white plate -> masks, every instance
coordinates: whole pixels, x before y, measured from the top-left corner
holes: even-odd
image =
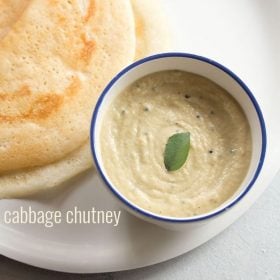
[[[270,183],[280,166],[280,150],[279,146],[280,134],[280,126],[276,125],[280,117],[280,96],[279,92],[280,62],[279,52],[280,46],[280,37],[278,33],[280,26],[280,9],[279,1],[245,0],[228,1],[222,0],[203,1],[177,0],[162,0],[168,10],[168,14],[178,42],[176,50],[194,53],[210,57],[230,68],[245,81],[257,98],[263,110],[268,132],[268,147],[267,156],[263,170],[253,189],[241,203],[222,217],[216,219],[213,223],[194,230],[181,233],[170,232],[145,223],[131,216],[123,211],[119,227],[107,225],[77,225],[61,224],[48,229],[41,225],[5,225],[3,221],[3,215],[0,215],[0,253],[14,259],[37,266],[54,270],[70,272],[102,272],[122,270],[145,266],[163,261],[187,252],[205,242],[219,233],[232,223],[249,208]],[[58,210],[65,211],[77,206],[82,209],[90,209],[94,207],[100,210],[117,209],[116,204],[106,192],[100,186],[97,176],[91,171],[74,180],[65,188],[40,197],[24,200],[4,200],[0,202],[0,211],[17,209],[21,206],[27,208],[30,204],[34,210]]]

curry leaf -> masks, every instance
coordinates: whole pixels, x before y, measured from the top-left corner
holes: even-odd
[[[187,159],[189,153],[190,145],[190,134],[191,133],[188,132],[184,133],[178,133],[173,135],[169,138],[165,147],[164,158],[164,162],[165,166],[168,171],[173,171],[177,170],[183,166]]]

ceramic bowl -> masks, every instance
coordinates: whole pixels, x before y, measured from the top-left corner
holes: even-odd
[[[101,95],[96,105],[91,124],[91,145],[94,161],[98,172],[106,189],[130,212],[140,218],[164,227],[170,229],[178,230],[187,228],[190,226],[206,223],[218,216],[222,215],[236,205],[253,187],[256,180],[262,168],[266,150],[266,131],[265,124],[261,110],[253,94],[241,79],[226,67],[208,58],[186,53],[163,53],[148,57],[134,63],[123,70],[110,82]],[[229,92],[240,105],[243,109],[251,127],[252,141],[252,157],[247,175],[238,189],[231,198],[217,208],[210,212],[197,216],[177,218],[173,217],[165,216],[150,212],[139,207],[120,193],[117,186],[112,183],[103,165],[102,156],[100,150],[100,133],[102,120],[108,109],[108,107],[114,98],[135,81],[149,74],[166,70],[181,70],[191,72],[205,77],[211,80]]]

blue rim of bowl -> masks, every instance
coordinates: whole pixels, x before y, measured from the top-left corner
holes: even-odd
[[[211,59],[198,55],[188,53],[176,52],[169,52],[167,53],[161,53],[144,58],[128,66],[116,75],[106,87],[103,91],[98,100],[93,114],[90,131],[90,139],[92,155],[98,172],[104,182],[111,192],[122,202],[129,208],[138,214],[143,215],[147,218],[151,218],[160,221],[175,223],[180,223],[197,222],[212,218],[230,209],[242,199],[248,192],[251,189],[258,177],[262,168],[264,162],[266,151],[267,141],[265,121],[259,105],[251,91],[241,79],[229,69],[217,62]],[[95,152],[94,135],[95,128],[100,106],[102,103],[106,95],[118,80],[128,72],[133,69],[147,62],[164,58],[173,58],[171,57],[187,58],[201,61],[217,67],[236,81],[246,93],[250,99],[257,113],[261,127],[262,141],[262,150],[257,168],[252,179],[245,189],[230,203],[223,208],[208,214],[203,214],[197,217],[175,218],[158,215],[144,210],[131,203],[131,202],[119,194],[107,179],[100,166]]]

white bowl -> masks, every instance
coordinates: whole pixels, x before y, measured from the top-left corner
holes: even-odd
[[[212,219],[227,212],[244,197],[253,186],[262,168],[266,150],[266,130],[264,120],[259,105],[251,92],[245,84],[230,70],[218,63],[207,58],[191,54],[183,53],[164,53],[145,58],[129,66],[122,71],[110,82],[101,95],[96,105],[92,120],[91,129],[91,144],[92,152],[96,167],[104,185],[115,198],[131,213],[145,220],[166,228],[178,230],[208,222]],[[250,124],[252,136],[252,157],[247,175],[238,189],[232,197],[220,206],[212,211],[201,215],[191,217],[179,218],[163,216],[148,211],[136,205],[119,192],[118,187],[111,182],[103,165],[102,156],[100,150],[100,134],[102,119],[113,99],[131,84],[135,81],[149,74],[166,70],[181,70],[191,72],[206,77],[222,87],[232,95],[242,107]]]

